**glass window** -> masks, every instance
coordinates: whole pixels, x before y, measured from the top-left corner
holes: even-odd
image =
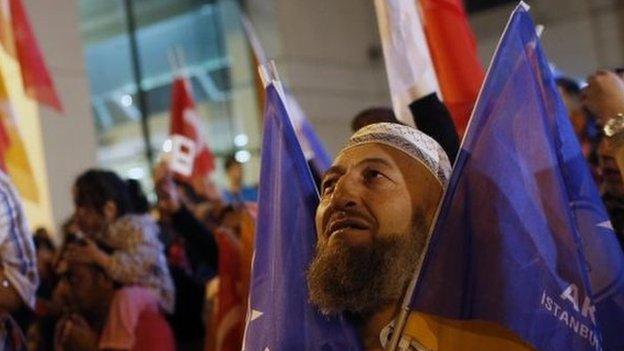
[[[256,185],[259,163],[259,114],[251,53],[240,24],[240,10],[236,0],[207,1],[193,0],[143,0],[133,2],[139,63],[143,78],[141,84],[145,91],[150,145],[156,162],[160,156],[169,133],[171,94],[171,84],[175,75],[171,57],[174,53],[190,81],[198,111],[203,123],[203,133],[206,142],[218,159],[214,180],[221,187],[226,186],[222,159],[236,151],[239,159],[246,162],[246,183]],[[139,179],[149,193],[153,187],[149,163],[146,156],[147,147],[141,126],[141,114],[137,100],[137,86],[132,69],[132,61],[124,1],[80,0],[81,30],[84,42],[87,73],[90,79],[93,111],[98,135],[98,159],[101,166],[115,170],[122,176]]]

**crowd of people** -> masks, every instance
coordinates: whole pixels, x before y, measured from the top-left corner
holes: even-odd
[[[230,156],[224,164],[231,184],[220,192],[208,180],[190,181],[173,173],[164,160],[153,172],[158,203],[151,205],[137,181],[123,179],[109,170],[89,169],[77,177],[71,190],[76,210],[57,233],[63,244],[58,248],[43,227],[30,234],[18,195],[5,175],[0,174],[0,258],[3,267],[0,273],[0,341],[5,350],[240,350],[251,266],[256,189],[243,185],[242,165]],[[377,347],[404,289],[411,271],[407,268],[423,250],[422,234],[430,225],[459,148],[459,139],[445,105],[433,93],[409,105],[419,130],[400,124],[390,108],[376,107],[361,112],[352,120],[354,135],[338,155],[330,171],[319,176],[321,201],[317,214],[318,252],[307,274],[311,301],[324,313],[349,312],[359,317],[363,344],[372,350]],[[583,151],[601,192],[620,243],[624,246],[624,184],[621,171],[624,165],[624,78],[621,71],[600,71],[589,77],[584,89],[573,79],[559,78],[557,83]],[[330,238],[340,231],[345,233],[340,241]],[[374,229],[377,235],[361,235]],[[408,324],[408,332],[419,329]]]
[[[17,193],[6,176],[0,176],[0,189],[4,200],[0,206],[2,217],[2,288],[0,292],[0,311],[4,312],[0,327],[1,350],[216,350],[220,332],[219,277],[219,264],[238,265],[229,271],[239,279],[239,274],[246,274],[241,262],[245,261],[243,253],[238,252],[235,260],[219,259],[219,251],[233,247],[243,251],[241,232],[246,217],[254,214],[255,189],[242,185],[242,165],[232,156],[226,160],[226,171],[230,179],[229,187],[218,192],[209,182],[191,181],[172,172],[164,160],[153,170],[158,203],[151,207],[137,180],[123,179],[113,172],[102,169],[89,169],[77,177],[71,190],[75,206],[74,214],[61,226],[58,234],[63,244],[58,248],[45,228],[38,228],[33,235],[29,232]],[[239,348],[245,309],[237,309],[239,329],[238,345],[229,345],[230,349]],[[241,286],[225,284],[226,294],[242,296]]]

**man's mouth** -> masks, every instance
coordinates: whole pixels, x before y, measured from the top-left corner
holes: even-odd
[[[364,231],[370,229],[370,225],[365,221],[361,219],[355,218],[343,218],[332,221],[328,224],[326,231],[329,238],[333,235],[342,231]]]

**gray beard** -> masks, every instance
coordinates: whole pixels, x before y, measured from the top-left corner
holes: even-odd
[[[407,233],[375,237],[372,245],[365,247],[352,247],[344,243],[333,243],[330,247],[327,241],[317,243],[317,253],[308,270],[307,277],[310,301],[319,308],[322,313],[327,315],[348,312],[361,316],[365,316],[378,312],[381,308],[398,303],[404,293],[411,278],[418,259],[424,247],[425,233],[420,225],[414,225],[413,233]]]

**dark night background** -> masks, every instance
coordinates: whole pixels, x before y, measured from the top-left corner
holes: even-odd
[[[511,3],[517,3],[517,0],[464,0],[465,5],[468,12],[471,13],[476,12],[504,4]]]

